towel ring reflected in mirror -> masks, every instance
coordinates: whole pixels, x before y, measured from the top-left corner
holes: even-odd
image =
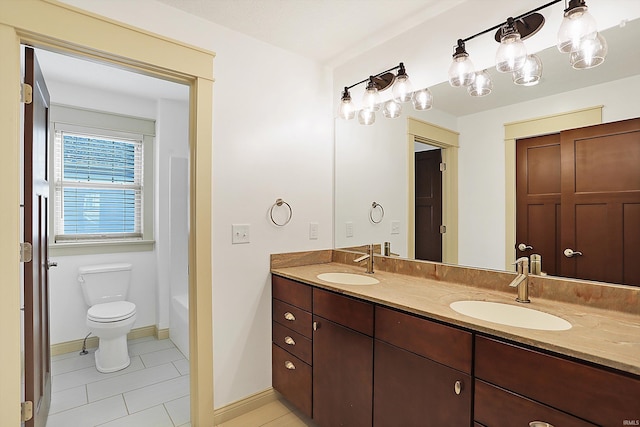
[[[369,216],[372,223],[377,224],[378,224],[383,220],[384,216],[384,209],[381,204],[378,203],[374,201],[371,206],[369,213]]]
[[[287,202],[280,198],[279,197],[271,207],[269,211],[270,219],[276,226],[281,227],[287,225],[290,221],[292,217],[292,208]],[[284,205],[288,211],[288,213],[285,220],[281,222],[276,221],[273,214],[274,212],[274,208],[278,207],[282,207]]]

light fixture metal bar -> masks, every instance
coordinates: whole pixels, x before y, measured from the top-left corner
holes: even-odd
[[[401,68],[402,64],[401,62],[399,65],[371,76],[361,81],[346,87],[347,91],[348,90],[356,86],[367,82],[372,78],[374,78],[382,76],[382,75],[398,69]]]
[[[538,7],[534,9],[524,13],[512,19],[516,21],[526,17],[543,9],[560,2],[564,0],[553,0],[553,1]],[[503,22],[483,31],[468,37],[462,40],[463,43],[471,40],[477,37],[498,29],[507,24],[507,20]]]

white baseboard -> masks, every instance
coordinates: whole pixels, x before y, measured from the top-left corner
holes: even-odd
[[[219,425],[252,411],[271,402],[279,399],[279,396],[272,387],[269,389],[256,393],[245,398],[214,410],[214,425]]]

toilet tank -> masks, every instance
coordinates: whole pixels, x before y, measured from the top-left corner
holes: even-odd
[[[126,300],[130,283],[132,265],[127,263],[118,263],[116,264],[107,264],[83,266],[78,269],[78,278],[83,294],[86,303],[90,306],[103,303]]]

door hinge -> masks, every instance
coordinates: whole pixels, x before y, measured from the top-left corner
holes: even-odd
[[[21,88],[21,102],[27,104],[31,104],[32,102],[33,90],[32,86],[26,83],[22,83]]]
[[[33,405],[32,401],[26,401],[21,403],[21,422],[25,422],[31,420],[33,416]]]
[[[446,163],[442,162],[439,165],[439,170],[442,172],[446,171]]]
[[[32,261],[32,258],[33,252],[31,243],[27,242],[22,242],[24,243],[20,243],[20,262],[22,262],[27,263]]]
[[[446,226],[444,225],[440,225],[440,234],[445,234],[446,232]]]

